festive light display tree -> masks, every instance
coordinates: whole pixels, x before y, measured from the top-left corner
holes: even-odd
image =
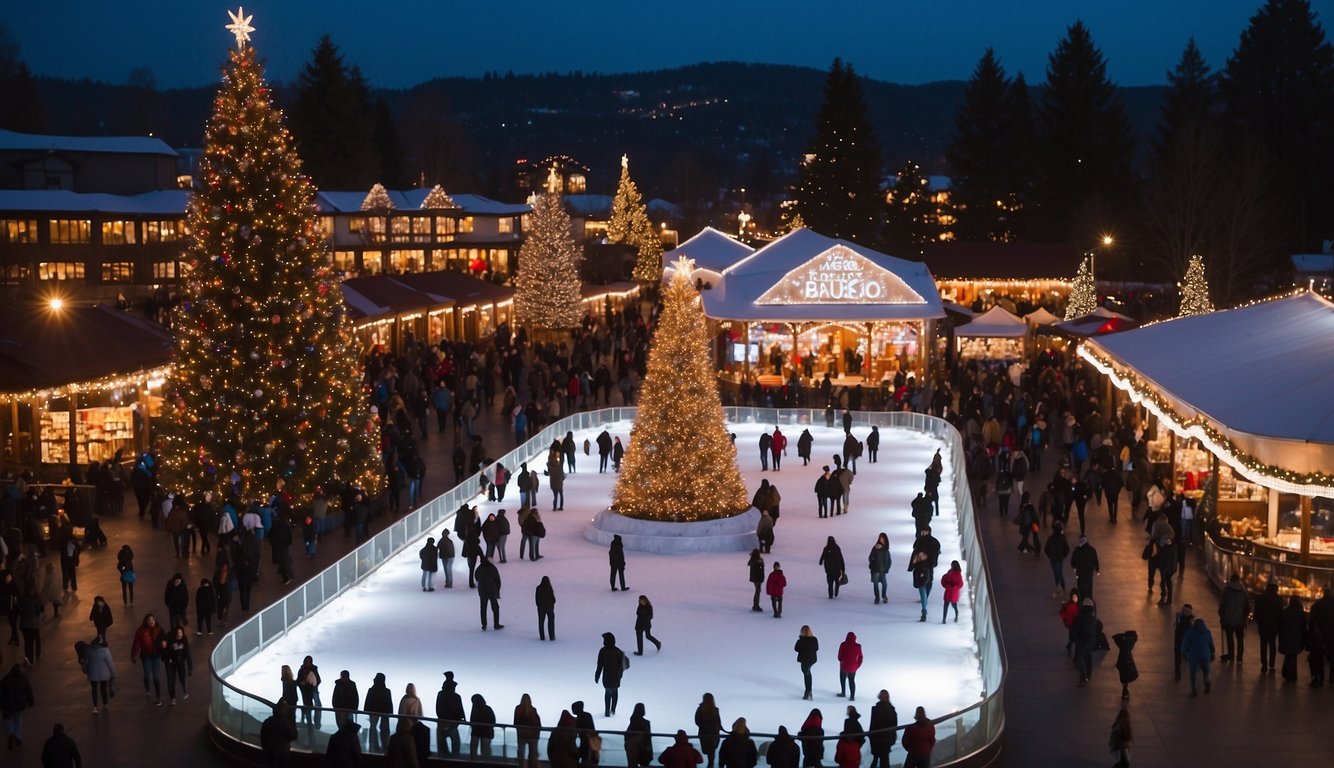
[[[345,314],[340,290],[323,254],[313,195],[252,49],[247,46],[250,18],[232,13],[238,48],[232,51],[205,135],[201,189],[192,196],[188,207],[190,270],[184,299],[176,319],[174,367],[166,386],[162,437],[158,444],[165,487],[188,492],[212,491],[221,499],[233,491],[248,499],[285,489],[298,504],[308,500],[316,487],[348,482],[370,493],[379,493],[383,472],[377,453],[378,427],[365,399],[357,345]]]
[[[420,208],[424,210],[429,209],[447,209],[459,207],[453,199],[445,191],[440,184],[436,184],[428,193],[421,204]]]
[[[745,485],[737,466],[736,451],[725,422],[709,348],[709,339],[699,295],[690,278],[695,262],[683,257],[673,264],[674,271],[663,293],[663,309],[653,340],[637,414],[613,498],[613,509],[624,516],[661,521],[688,522],[728,517],[744,512],[750,506]]]
[[[1204,261],[1200,255],[1192,255],[1189,261],[1188,267],[1181,286],[1182,294],[1182,300],[1178,316],[1182,317],[1213,312],[1215,308],[1209,296],[1209,288],[1206,277]]]
[[[1069,320],[1091,314],[1097,307],[1097,299],[1096,288],[1091,268],[1091,261],[1087,258],[1082,261],[1075,279],[1067,301],[1064,319]]]
[[[608,223],[607,238],[610,243],[624,243],[635,248],[637,255],[632,277],[637,281],[657,283],[661,278],[661,240],[647,214],[647,208],[642,196],[628,171],[628,157],[623,155],[621,163],[622,167],[618,189],[613,199],[611,215]]]
[[[360,206],[362,211],[383,210],[390,210],[397,207],[388,194],[384,186],[379,183],[375,183],[371,188],[366,196]]]
[[[519,253],[519,268],[516,276],[515,311],[518,322],[540,330],[575,328],[581,317],[581,284],[579,270],[582,254],[570,231],[571,221],[563,206],[559,192],[559,183],[553,166],[546,193],[534,199],[531,227]]]

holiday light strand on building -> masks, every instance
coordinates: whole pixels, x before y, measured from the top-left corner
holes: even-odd
[[[0,402],[15,402],[42,401],[67,397],[71,392],[77,394],[106,392],[110,390],[134,388],[144,386],[151,388],[169,375],[172,369],[169,365],[133,373],[112,374],[106,377],[47,388],[8,392],[0,392]]]
[[[428,193],[423,200],[420,208],[424,210],[429,209],[450,209],[459,207],[452,197],[448,195],[440,184],[436,184]]]
[[[674,271],[663,292],[663,308],[653,339],[634,426],[613,497],[613,509],[626,516],[659,521],[689,522],[729,517],[743,512],[750,506],[745,484],[737,465],[736,450],[727,429],[709,349],[709,338],[699,296],[692,283],[693,261],[682,257],[673,265]]]
[[[1090,259],[1085,258],[1081,263],[1073,282],[1067,302],[1064,320],[1071,320],[1088,315],[1097,309],[1097,294]]]
[[[390,210],[397,208],[384,186],[380,183],[375,183],[371,188],[366,196],[363,200],[360,207],[361,211]]]
[[[335,277],[327,267],[312,189],[305,177],[251,46],[233,50],[206,129],[200,190],[191,197],[187,211],[191,235],[186,256],[191,268],[176,321],[174,366],[164,387],[162,434],[156,445],[165,487],[189,493],[213,491],[218,498],[256,499],[284,490],[299,504],[308,501],[317,485],[332,493],[335,484],[350,483],[374,495],[383,487],[383,468],[378,456],[378,425],[368,406],[357,347]]]
[[[1113,385],[1127,393],[1134,402],[1141,404],[1181,437],[1197,439],[1208,450],[1246,479],[1279,492],[1313,496],[1330,496],[1334,490],[1334,475],[1323,472],[1301,473],[1263,462],[1242,449],[1213,424],[1204,418],[1186,418],[1148,381],[1117,364],[1109,357],[1091,349],[1088,344],[1080,344],[1077,354],[1110,380]]]
[[[1181,287],[1182,299],[1178,316],[1182,317],[1213,312],[1215,308],[1209,296],[1209,288],[1205,272],[1205,266],[1202,258],[1199,254],[1191,256]]]

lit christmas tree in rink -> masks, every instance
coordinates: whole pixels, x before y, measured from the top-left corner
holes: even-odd
[[[1191,256],[1181,287],[1182,293],[1182,299],[1178,316],[1180,317],[1213,312],[1215,308],[1209,296],[1209,288],[1205,272],[1205,266],[1202,258],[1199,254]]]
[[[571,221],[563,206],[559,192],[559,181],[554,166],[549,175],[546,192],[532,200],[533,210],[530,229],[519,253],[519,268],[516,277],[515,307],[516,321],[540,331],[574,328],[581,318],[581,282],[579,271],[582,254],[570,231]]]
[[[371,493],[379,493],[383,471],[377,455],[378,428],[363,396],[357,346],[344,312],[341,292],[325,261],[310,183],[300,174],[300,164],[247,39],[253,28],[241,10],[228,27],[237,37],[205,136],[201,190],[192,196],[188,207],[190,273],[177,323],[174,369],[167,386],[160,454],[165,487],[186,492],[212,491],[221,499],[231,490],[249,498],[285,490],[298,504],[310,498],[316,486],[348,482]]]
[[[1082,261],[1068,297],[1064,319],[1068,320],[1082,317],[1091,313],[1097,308],[1097,296],[1095,283],[1091,268],[1090,260],[1087,258]]]
[[[630,440],[613,497],[612,509],[628,517],[660,521],[691,522],[738,515],[750,506],[745,484],[737,465],[736,450],[725,421],[709,350],[709,341],[700,299],[690,279],[695,263],[683,257],[673,264],[673,273],[664,291],[661,317],[653,338],[646,376]]]

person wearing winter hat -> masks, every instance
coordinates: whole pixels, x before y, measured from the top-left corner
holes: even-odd
[[[598,654],[595,675],[595,682],[602,682],[604,689],[604,717],[614,716],[618,700],[619,689],[624,671],[630,667],[630,661],[624,652],[615,645],[615,635],[609,631],[602,634],[604,644]]]
[[[466,717],[461,696],[457,692],[457,684],[452,671],[444,672],[445,679],[436,700],[437,736],[437,754],[458,756],[460,750],[459,725]]]
[[[390,738],[389,723],[393,708],[392,694],[386,684],[386,677],[384,673],[377,673],[374,677],[372,686],[368,689],[364,703],[365,710],[369,713],[369,737],[371,748],[375,750],[387,745]]]

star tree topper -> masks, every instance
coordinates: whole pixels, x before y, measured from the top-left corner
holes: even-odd
[[[244,48],[246,44],[250,39],[249,34],[256,29],[249,24],[253,18],[253,14],[248,16],[244,14],[244,7],[238,7],[238,11],[234,13],[228,10],[232,23],[224,27],[235,36],[238,48]]]
[[[695,266],[695,260],[682,254],[670,265],[675,274],[672,276],[680,275],[688,280],[693,273]]]

